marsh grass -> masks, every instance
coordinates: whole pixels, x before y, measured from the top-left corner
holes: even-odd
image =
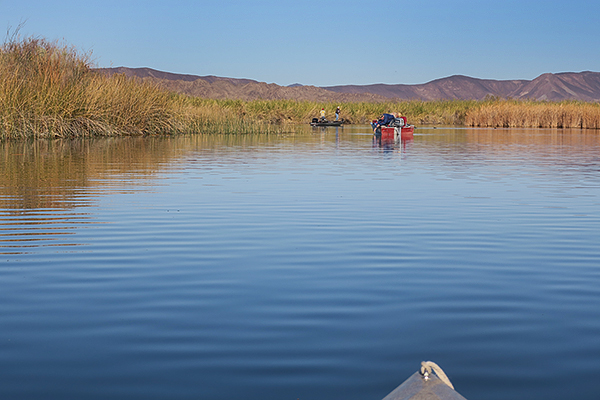
[[[206,99],[176,94],[172,94],[173,107],[177,110],[174,126],[177,132],[184,133],[242,134],[271,133],[280,133],[291,130],[279,121],[273,121],[253,111],[248,112],[249,104],[240,100],[220,100]]]
[[[92,72],[88,54],[78,53],[74,48],[37,38],[13,39],[6,41],[0,49],[0,130],[2,138],[29,137],[72,137],[94,135],[110,135],[163,133],[172,130],[173,109],[169,107],[170,95],[150,85],[138,83],[121,76],[106,77]]]
[[[511,100],[495,100],[478,103],[466,113],[464,124],[469,126],[486,127],[516,127],[539,128],[569,128],[600,129],[600,104],[575,101],[552,102],[525,100],[527,101]]]
[[[201,133],[254,133],[259,131],[274,132],[282,130],[266,120],[259,120],[243,113],[243,104],[234,102],[221,104],[197,100],[167,92],[150,83],[120,75],[109,76],[95,72],[91,67],[90,55],[81,53],[72,47],[38,38],[21,39],[13,34],[0,48],[0,138],[70,138],[84,136],[145,135],[188,132]]]
[[[491,97],[481,101],[471,100],[408,101],[376,103],[341,103],[342,117],[351,123],[366,123],[385,112],[398,112],[407,117],[409,122],[419,125],[462,125],[482,127],[514,127],[537,128],[569,128],[600,129],[600,103],[574,101],[552,102],[544,101],[503,99]],[[308,122],[310,118],[318,115],[321,105],[317,103],[299,104],[298,109],[309,110],[313,114],[294,114],[292,120],[299,122]],[[333,111],[338,104],[322,104],[328,112],[328,116],[333,117]]]
[[[231,100],[212,100],[196,98],[189,98],[188,103],[211,114],[226,113],[273,125],[292,125],[309,123],[314,117],[318,117],[321,108],[325,108],[327,118],[333,121],[335,108],[340,105],[342,111],[341,118],[352,124],[366,124],[386,112],[398,112],[408,117],[413,123],[424,124],[463,124],[467,110],[478,102],[472,101],[410,101],[369,103],[365,102],[343,103],[288,100],[255,100],[251,101]]]

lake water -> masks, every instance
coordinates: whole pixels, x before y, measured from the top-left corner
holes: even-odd
[[[443,368],[458,391],[469,400],[599,399],[600,389],[600,135],[597,131],[418,128],[412,141],[377,144],[366,126],[351,126],[276,136],[190,136],[151,138],[123,138],[0,144],[0,399],[200,399],[379,400],[419,369],[421,360],[433,360]]]

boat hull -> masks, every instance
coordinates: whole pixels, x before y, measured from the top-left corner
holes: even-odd
[[[408,139],[412,138],[414,133],[414,126],[409,125],[402,127],[391,127],[383,126],[379,129],[381,133],[381,140],[387,140]]]
[[[311,126],[316,127],[338,126],[342,126],[343,122],[341,121],[329,121],[327,122],[314,122],[310,123]]]
[[[432,374],[426,381],[419,372],[417,372],[386,396],[383,400],[467,400],[463,396],[458,393],[452,388],[443,382],[436,376]]]

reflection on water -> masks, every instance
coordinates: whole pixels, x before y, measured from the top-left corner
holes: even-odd
[[[45,212],[40,211],[32,212],[24,211],[20,213],[4,213],[0,214],[0,221],[2,221],[2,228],[0,228],[0,254],[20,254],[28,249],[45,246],[67,247],[72,246],[77,246],[77,243],[69,243],[68,238],[64,236],[73,234],[80,224],[90,223],[89,217],[83,213],[67,213]]]
[[[114,184],[115,180],[142,179],[150,177],[175,155],[173,146],[169,146],[169,139],[121,138],[63,141],[11,142],[2,143],[2,155],[0,162],[2,168],[0,200],[3,208],[23,210],[32,209],[69,209],[87,205],[89,193],[77,190],[84,188],[96,188]]]
[[[439,362],[462,395],[471,399],[597,398],[600,351],[600,133],[593,131],[441,128],[419,127],[410,141],[380,142],[367,126],[315,129],[305,127],[286,135],[146,137],[0,143],[0,371],[0,398],[123,399],[331,398],[380,399],[428,359]]]
[[[130,179],[137,182],[151,177],[173,156],[171,148],[140,138],[118,138],[114,139],[60,141],[11,142],[2,143],[0,166],[3,172],[0,178],[0,220],[2,224],[0,230],[0,254],[17,254],[38,247],[69,247],[83,244],[69,242],[69,236],[84,225],[96,223],[86,209],[95,205],[99,193],[122,191]]]

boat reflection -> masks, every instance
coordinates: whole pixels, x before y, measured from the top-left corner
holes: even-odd
[[[374,134],[372,139],[373,147],[379,149],[385,153],[406,153],[408,149],[410,149],[414,139],[412,135],[409,137],[403,137],[394,139],[389,137],[382,137],[382,135]]]

